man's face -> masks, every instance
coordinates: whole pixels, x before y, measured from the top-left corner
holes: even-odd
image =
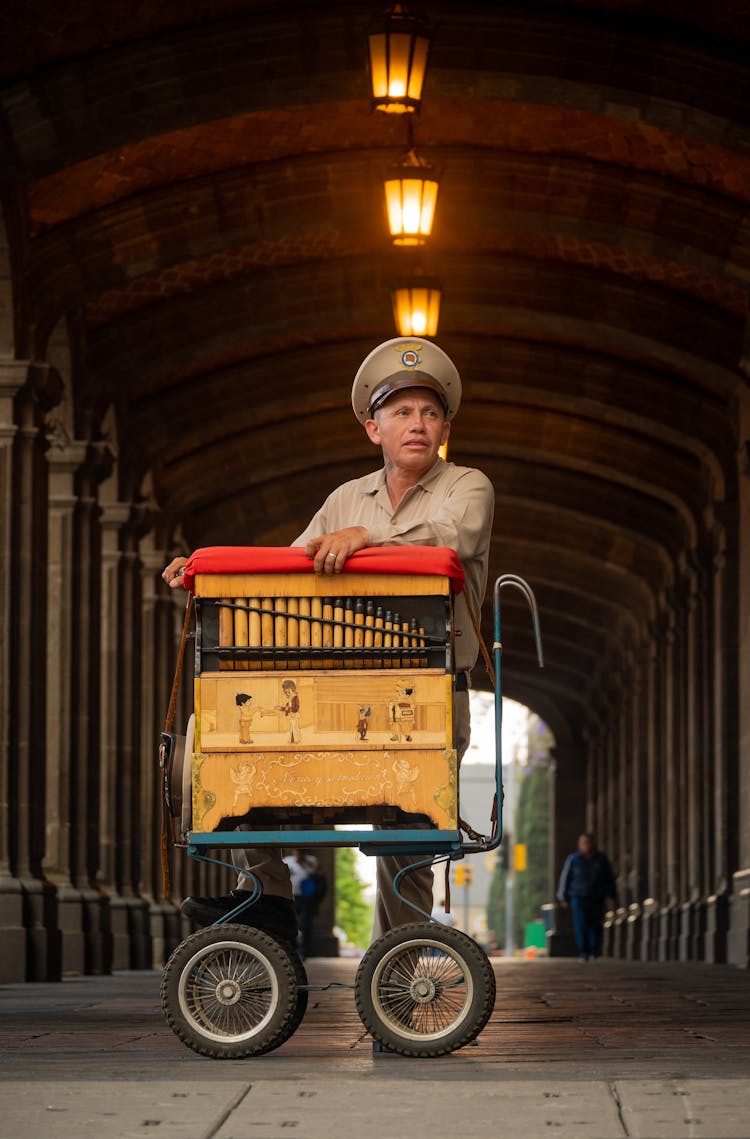
[[[592,853],[593,847],[590,837],[586,834],[579,835],[578,844],[578,849],[581,854],[588,856]]]
[[[437,396],[427,388],[402,389],[389,398],[376,414],[376,418],[368,420],[365,426],[371,442],[382,447],[385,460],[405,469],[420,471],[426,470],[434,463],[439,447],[449,438],[450,424],[446,422],[443,408]]]

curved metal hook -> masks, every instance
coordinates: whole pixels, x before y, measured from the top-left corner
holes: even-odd
[[[499,612],[499,594],[504,587],[509,586],[517,588],[525,597],[529,606],[531,613],[539,667],[544,668],[543,650],[537,604],[534,593],[530,585],[520,576],[513,574],[503,574],[496,579],[494,589],[494,603],[496,612]]]

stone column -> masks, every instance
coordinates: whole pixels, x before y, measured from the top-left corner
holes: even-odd
[[[632,806],[633,744],[631,735],[632,721],[631,705],[633,688],[632,659],[627,653],[618,682],[620,700],[616,708],[616,718],[615,722],[616,744],[617,846],[612,849],[612,858],[617,877],[619,901],[614,924],[614,955],[623,959],[627,957],[628,907],[631,900],[630,889],[630,875],[633,851],[631,837]]]
[[[17,430],[14,415],[14,398],[27,379],[27,365],[23,362],[5,359],[0,361],[0,626],[5,632],[0,638],[0,983],[9,983],[25,980],[25,937],[21,883],[14,872],[11,842],[12,808],[10,792],[10,774],[13,762],[11,749],[10,716],[12,675],[15,665],[7,632],[10,628],[14,600],[11,587],[13,558],[13,518],[17,487],[13,467],[14,440]]]
[[[101,511],[100,522],[100,690],[99,749],[100,758],[99,811],[100,824],[98,886],[108,901],[105,953],[106,968],[128,968],[130,958],[127,909],[118,887],[116,819],[122,807],[117,794],[119,680],[118,657],[120,531],[130,514],[130,504],[118,501],[116,488],[117,476],[115,472],[100,489],[99,499]]]
[[[661,898],[658,957],[661,962],[671,960],[673,956],[673,941],[677,901],[679,875],[677,797],[678,788],[676,728],[676,670],[675,665],[676,645],[675,614],[673,604],[665,602],[662,610],[660,655],[661,661],[661,749],[659,759],[661,770],[661,807],[659,821],[663,836],[662,857],[664,889]]]
[[[640,960],[642,951],[643,905],[646,876],[645,855],[648,838],[646,831],[646,795],[647,759],[646,719],[643,706],[646,691],[645,674],[647,667],[647,658],[642,645],[633,653],[631,664],[631,679],[628,713],[629,720],[630,812],[628,842],[631,852],[627,883],[628,890],[626,943],[625,954],[629,960]]]
[[[707,901],[706,960],[711,963],[724,963],[727,959],[727,939],[729,924],[729,897],[730,883],[728,813],[728,749],[727,697],[728,667],[725,623],[728,600],[726,588],[726,533],[723,526],[716,525],[713,536],[714,540],[712,586],[712,693],[713,697],[712,788],[714,842],[713,846],[714,876],[712,891]]]
[[[87,444],[82,441],[69,441],[61,432],[51,435],[48,452],[47,587],[46,725],[46,847],[43,865],[45,878],[56,887],[57,923],[60,933],[61,968],[63,972],[84,973],[86,965],[83,904],[80,890],[74,887],[71,877],[71,858],[72,832],[77,823],[72,796],[74,782],[72,741],[73,697],[74,590],[73,575],[74,549],[74,514],[77,500],[74,490],[74,475],[86,456]]]
[[[77,502],[75,514],[74,599],[73,650],[72,665],[74,713],[73,724],[74,773],[73,796],[75,819],[72,848],[73,883],[81,894],[85,917],[86,972],[103,973],[110,968],[110,946],[108,900],[98,887],[100,829],[103,824],[100,815],[100,791],[101,629],[101,511],[98,503],[99,485],[111,473],[113,456],[106,442],[89,444],[85,462],[76,475]]]
[[[159,737],[167,710],[174,668],[170,630],[172,603],[160,576],[167,559],[165,554],[156,544],[152,530],[140,543],[141,585],[141,662],[140,677],[141,699],[141,810],[144,826],[140,855],[140,892],[149,905],[149,935],[153,963],[161,966],[178,938],[178,923],[176,906],[162,898],[161,865],[161,782],[157,759]],[[182,686],[192,690],[191,641],[187,647]],[[178,733],[184,731],[184,725],[180,722],[175,725]]]
[[[645,667],[644,718],[644,739],[646,751],[646,832],[648,836],[647,855],[647,876],[646,895],[643,904],[641,960],[656,960],[658,956],[659,907],[662,888],[661,855],[661,789],[660,772],[661,724],[659,710],[661,696],[660,689],[660,678],[662,667],[657,636],[657,626],[653,623],[644,646]]]
[[[702,900],[701,866],[702,834],[701,780],[703,758],[701,742],[702,677],[700,647],[699,581],[697,564],[686,559],[684,570],[686,587],[685,594],[685,657],[684,661],[685,753],[684,801],[686,818],[684,839],[685,899],[683,903],[679,955],[681,960],[702,960],[705,909]]]
[[[739,397],[740,422],[739,429],[740,447],[738,453],[738,703],[739,724],[738,757],[738,867],[733,876],[728,958],[731,963],[746,968],[750,967],[750,395],[745,382]],[[746,376],[750,376],[750,359],[744,359],[743,366]]]
[[[114,826],[116,841],[115,855],[116,883],[127,914],[128,948],[128,968],[147,968],[151,964],[148,928],[148,905],[140,896],[140,850],[144,837],[144,821],[141,814],[140,721],[141,714],[140,651],[141,568],[137,551],[145,520],[140,507],[132,507],[129,518],[120,532],[120,551],[117,640],[117,759],[115,789],[116,811]]]
[[[583,824],[587,809],[582,796],[582,790],[586,785],[587,761],[589,766],[596,763],[596,739],[589,734],[586,749],[583,742],[556,742],[553,753],[555,765],[554,801],[551,805],[550,819],[551,825],[550,847],[553,870],[553,882],[555,890],[566,858],[575,849],[578,837],[584,828]],[[577,956],[577,951],[569,913],[556,904],[555,915],[555,929],[548,937],[548,949],[550,956]]]
[[[17,877],[23,886],[26,935],[26,979],[31,980],[57,979],[60,975],[59,936],[56,926],[53,886],[43,883],[41,872],[45,841],[45,749],[46,551],[47,466],[44,459],[45,441],[42,429],[44,413],[56,404],[62,391],[59,379],[46,365],[30,364],[27,381],[16,397],[16,435],[13,477],[15,513],[13,535],[12,601],[9,631],[12,659],[10,705],[12,709],[11,751],[14,775],[11,821],[11,848]]]

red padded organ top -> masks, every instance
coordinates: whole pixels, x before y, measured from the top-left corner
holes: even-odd
[[[196,574],[313,573],[313,560],[306,555],[303,547],[263,547],[217,546],[199,549],[193,552],[186,565],[183,580],[186,589],[192,590]],[[451,578],[454,593],[459,594],[464,588],[464,573],[456,552],[448,547],[395,546],[369,547],[355,553],[345,562],[343,572],[357,574],[367,573],[437,575]]]

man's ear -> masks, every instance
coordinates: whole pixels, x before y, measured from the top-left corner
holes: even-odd
[[[441,438],[441,445],[445,444],[448,440],[450,435],[451,423],[450,421],[446,421],[443,426]]]
[[[371,442],[376,445],[380,445],[381,441],[378,423],[376,419],[372,418],[366,421],[364,427]]]

